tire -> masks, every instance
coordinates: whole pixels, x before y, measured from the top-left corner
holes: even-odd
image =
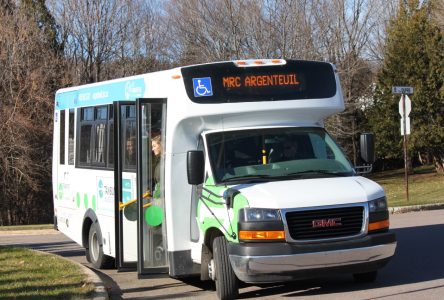
[[[371,283],[375,281],[377,277],[377,271],[371,271],[373,272],[359,273],[353,274],[353,275],[355,282],[362,283]]]
[[[215,277],[216,289],[219,299],[224,300],[231,299],[235,299],[239,296],[239,291],[238,280],[232,268],[229,258],[226,239],[222,236],[215,238],[213,242],[213,257],[215,269]]]
[[[97,223],[93,223],[90,228],[89,233],[88,243],[87,256],[86,254],[87,259],[95,268],[102,269],[106,269],[114,267],[114,258],[108,256],[103,253],[103,247],[100,229]]]

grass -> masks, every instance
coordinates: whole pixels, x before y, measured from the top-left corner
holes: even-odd
[[[80,267],[66,260],[53,255],[41,253],[27,249],[22,248],[0,247],[0,299],[88,299],[94,289],[94,285],[90,283],[85,283],[85,276]]]
[[[371,179],[379,183],[385,190],[387,196],[388,204],[391,207],[427,204],[444,203],[444,176],[436,173],[433,166],[422,166],[424,167],[415,168],[413,174],[409,174],[409,200],[407,203],[405,189],[404,169],[400,169],[396,170],[377,173],[372,174]]]
[[[26,230],[34,230],[49,229],[53,229],[55,225],[51,224],[39,224],[37,225],[25,225],[7,226],[0,226],[0,231],[7,231]]]

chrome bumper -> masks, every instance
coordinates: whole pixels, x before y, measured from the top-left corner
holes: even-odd
[[[260,283],[284,281],[295,279],[294,273],[302,271],[314,271],[346,266],[359,265],[359,269],[357,269],[356,273],[363,269],[361,267],[371,263],[387,259],[394,255],[396,247],[396,242],[391,243],[359,248],[339,250],[287,255],[253,256],[248,256],[230,255],[230,261],[235,273],[240,280],[251,283]],[[324,272],[319,272],[320,276],[324,275]],[[304,276],[298,276],[295,278],[300,278]]]

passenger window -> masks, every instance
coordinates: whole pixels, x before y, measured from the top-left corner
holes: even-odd
[[[80,140],[79,163],[84,165],[86,164],[90,164],[91,162],[91,141],[92,135],[91,133],[92,129],[92,125],[90,124],[82,124],[80,128]]]
[[[74,147],[75,144],[74,139],[74,121],[75,109],[70,109],[69,112],[69,121],[68,149],[68,164],[70,165],[74,165],[75,158]]]
[[[60,111],[60,154],[59,163],[61,164],[65,164],[65,110],[61,110],[63,111]]]
[[[106,135],[107,131],[106,131],[108,116],[108,107],[100,107],[96,108],[95,124],[94,125],[95,128],[94,133],[95,134],[94,139],[94,165],[105,166],[106,160]]]
[[[79,135],[79,140],[80,140],[78,149],[79,155],[78,153],[79,164],[84,166],[90,165],[92,161],[92,153],[91,149],[92,143],[92,139],[93,135],[92,135],[94,116],[94,108],[81,108],[80,118]]]
[[[108,131],[108,167],[113,167],[114,163],[114,116],[113,105],[109,106],[109,112]]]

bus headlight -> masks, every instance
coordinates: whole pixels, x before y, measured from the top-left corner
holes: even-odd
[[[369,204],[369,211],[370,213],[374,212],[383,211],[387,210],[387,204],[386,197],[382,197],[368,202]]]
[[[388,208],[387,204],[386,197],[382,197],[368,202],[369,208],[369,219],[368,232],[370,233],[387,231],[389,228],[389,217]]]
[[[238,234],[239,240],[243,242],[258,242],[269,241],[267,242],[285,241],[285,233],[280,211],[277,209],[255,208],[244,208],[239,211]]]
[[[279,210],[275,209],[255,208],[245,208],[241,210],[241,217],[243,214],[243,221],[247,222],[266,221],[281,221],[281,216]]]

